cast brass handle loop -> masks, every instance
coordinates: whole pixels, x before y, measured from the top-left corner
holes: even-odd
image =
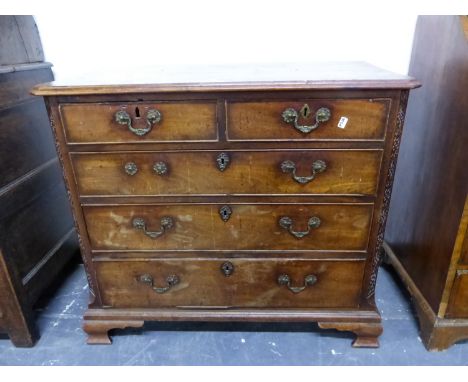
[[[165,216],[160,219],[161,226],[160,231],[147,231],[146,223],[143,218],[138,217],[133,219],[132,224],[135,229],[142,230],[146,236],[151,237],[149,238],[156,239],[162,235],[168,230],[172,228],[174,224],[172,217]]]
[[[315,123],[312,125],[299,125],[298,122],[300,113],[305,119],[310,114],[309,110],[308,105],[304,105],[300,112],[297,111],[293,108],[289,108],[283,111],[282,116],[285,123],[291,124],[298,130],[303,133],[309,133],[319,127],[319,124],[325,122],[329,120],[331,116],[331,111],[327,108],[323,107],[318,109],[315,114]]]
[[[291,277],[286,274],[282,274],[278,277],[277,281],[280,286],[287,286],[288,289],[292,292],[297,294],[298,293],[302,292],[306,287],[314,285],[317,281],[317,276],[316,276],[312,274],[305,276],[304,281],[304,285],[299,287],[292,286],[291,283]]]
[[[315,179],[316,175],[325,171],[327,167],[325,161],[321,160],[317,160],[312,163],[312,174],[309,176],[300,176],[296,175],[296,167],[295,163],[289,160],[281,162],[280,168],[283,173],[288,173],[292,174],[292,178],[297,182],[301,184],[306,184]]]
[[[164,287],[158,287],[154,286],[154,281],[152,276],[148,274],[143,274],[137,278],[138,281],[145,284],[148,284],[156,293],[161,294],[165,293],[170,290],[173,286],[177,285],[180,281],[179,277],[176,275],[169,275],[166,279],[166,286]]]
[[[161,176],[166,175],[168,172],[168,165],[164,162],[157,162],[153,164],[153,169],[155,173]]]
[[[131,176],[135,175],[138,171],[138,167],[137,167],[136,163],[132,162],[129,162],[124,165],[124,169],[127,174]]]
[[[292,235],[297,238],[300,239],[308,235],[312,229],[318,228],[320,226],[321,222],[320,218],[315,216],[310,218],[308,222],[308,230],[306,231],[296,231],[292,228],[293,224],[293,220],[289,217],[285,216],[279,219],[279,226],[286,230]]]
[[[147,113],[146,120],[146,128],[134,128],[132,125],[132,120],[130,116],[126,111],[122,110],[116,112],[114,116],[115,122],[122,125],[127,125],[128,129],[133,133],[138,136],[142,136],[150,132],[154,124],[158,123],[162,120],[162,115],[160,111],[154,109],[150,109]]]

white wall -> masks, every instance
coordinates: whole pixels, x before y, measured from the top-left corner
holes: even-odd
[[[253,3],[246,7],[236,6],[236,1],[230,1],[231,7],[202,9],[197,1],[181,4],[176,1],[168,1],[150,9],[137,9],[138,12],[130,12],[133,3],[128,0],[126,8],[112,14],[87,12],[85,16],[72,13],[58,17],[52,12],[35,15],[41,36],[47,60],[54,64],[54,71],[57,79],[93,71],[119,67],[174,64],[200,64],[288,62],[335,61],[366,61],[389,70],[405,74],[407,73],[416,18],[414,14],[384,13],[377,15],[318,12],[316,2],[302,3],[298,9],[291,1],[281,1],[281,6],[265,7],[265,3]]]

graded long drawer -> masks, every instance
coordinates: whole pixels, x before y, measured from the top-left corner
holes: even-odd
[[[142,103],[94,103],[64,104],[60,105],[60,112],[64,127],[67,142],[72,143],[135,143],[193,141],[216,141],[218,138],[216,112],[216,102],[212,101],[198,102],[177,102]]]
[[[86,206],[83,209],[92,248],[104,250],[366,250],[373,205],[369,204],[233,204],[229,205],[209,204],[166,204],[162,205]]]
[[[94,262],[104,306],[118,308],[143,308],[166,307],[193,308],[261,308],[265,307],[304,308],[354,308],[358,306],[365,261],[337,261],[246,259],[224,259],[206,260],[194,259],[176,260],[172,259],[160,260],[151,259],[146,261],[100,261]]]
[[[306,99],[302,100],[269,101],[259,102],[227,102],[227,134],[229,140],[264,140],[268,141],[313,140],[380,140],[384,139],[390,103],[389,99]]]
[[[161,152],[79,153],[71,154],[77,183],[81,195],[131,196],[138,195],[195,195],[240,194],[330,194],[375,195],[382,152],[378,150],[287,150],[283,151],[203,151]]]

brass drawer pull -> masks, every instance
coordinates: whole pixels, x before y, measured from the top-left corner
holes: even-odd
[[[290,217],[284,216],[279,219],[279,226],[286,230],[292,235],[297,238],[300,239],[308,235],[312,229],[318,228],[320,226],[321,222],[320,218],[315,216],[311,217],[308,222],[308,230],[306,231],[296,231],[292,228],[293,224],[293,220]]]
[[[146,120],[146,128],[134,128],[132,125],[132,120],[129,114],[125,111],[121,110],[115,113],[114,118],[116,123],[123,125],[127,125],[128,129],[133,133],[138,136],[142,136],[150,132],[154,124],[158,123],[162,120],[162,115],[160,111],[154,109],[150,109],[147,113]]]
[[[305,276],[304,281],[304,285],[300,287],[297,287],[291,286],[291,279],[289,275],[285,274],[281,274],[278,278],[277,281],[280,286],[287,286],[288,289],[292,292],[297,294],[298,293],[302,292],[306,287],[314,285],[317,281],[317,276],[316,276],[312,274]]]
[[[129,162],[124,165],[124,169],[127,174],[131,176],[135,175],[138,171],[138,167],[137,167],[136,163],[132,162]]]
[[[325,161],[321,160],[317,160],[312,163],[312,174],[309,176],[296,176],[296,167],[295,163],[289,160],[286,160],[281,163],[280,167],[283,173],[291,173],[293,179],[297,182],[301,184],[306,184],[315,179],[316,175],[325,171],[327,167]]]
[[[158,287],[154,286],[154,281],[152,276],[148,274],[143,274],[137,278],[138,281],[142,283],[150,285],[150,286],[156,293],[161,294],[165,293],[170,290],[173,286],[177,285],[180,281],[179,277],[176,275],[171,275],[166,278],[166,286],[164,287]]]
[[[153,164],[153,169],[155,173],[161,176],[166,175],[168,172],[168,165],[164,162],[157,162]]]
[[[138,217],[133,219],[133,220],[132,224],[135,229],[143,230],[146,236],[147,236],[153,239],[160,237],[162,235],[168,230],[172,228],[174,224],[173,219],[174,218],[166,216],[161,218],[160,222],[161,226],[160,231],[148,231],[144,219]]]
[[[283,111],[282,116],[285,123],[291,124],[298,130],[303,133],[309,133],[319,127],[319,124],[325,122],[329,120],[331,116],[331,112],[328,108],[322,107],[317,110],[315,114],[315,123],[312,125],[298,125],[299,116],[306,118],[310,116],[310,108],[306,103],[299,112],[292,108],[289,108]]]

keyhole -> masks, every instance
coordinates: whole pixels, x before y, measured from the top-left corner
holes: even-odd
[[[301,115],[302,113],[303,118],[307,118],[310,114],[310,107],[306,104],[302,107],[301,111]]]
[[[231,208],[229,206],[225,205],[226,206],[222,206],[219,211],[219,214],[222,220],[226,222],[227,221],[228,221],[232,212]]]
[[[220,162],[221,160],[221,165],[225,165],[225,160],[226,159],[222,158],[221,158]]]
[[[140,118],[140,111],[138,107],[136,107],[135,110],[135,114],[136,118]]]

